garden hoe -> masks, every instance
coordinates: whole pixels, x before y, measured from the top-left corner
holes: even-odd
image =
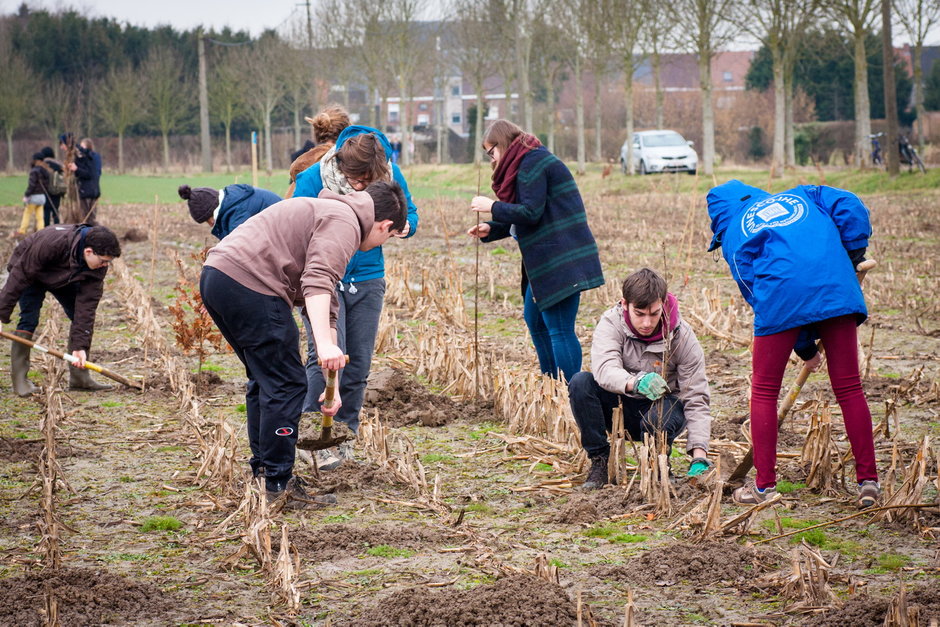
[[[796,380],[787,393],[778,412],[778,432],[794,404],[811,372],[810,368],[804,364]],[[752,446],[727,480],[726,485],[730,486],[741,483],[753,466],[753,446]],[[861,285],[867,273],[878,264],[872,258],[859,263],[856,268],[857,278]],[[822,341],[818,341],[817,346],[819,352],[823,353]]]
[[[308,450],[321,450],[334,447],[350,439],[351,435],[345,424],[337,423],[337,433],[334,434],[333,416],[323,413],[320,434],[319,438],[299,437],[296,446],[301,449]],[[324,368],[324,373],[326,381],[323,407],[331,407],[335,398],[337,371]],[[347,364],[349,359],[347,354],[346,359]]]
[[[0,331],[0,336],[25,345],[39,352],[45,353],[64,360],[72,364],[77,363],[77,358],[70,354],[64,353],[55,349],[48,348],[19,336],[4,331]],[[144,386],[139,382],[133,381],[90,361],[86,361],[84,367],[86,369],[91,370],[131,388],[142,390]]]

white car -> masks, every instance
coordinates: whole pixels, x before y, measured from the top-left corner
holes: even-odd
[[[635,171],[641,175],[653,173],[686,171],[690,174],[695,174],[697,167],[697,156],[691,141],[687,141],[677,132],[670,130],[651,130],[634,133],[632,144]],[[620,161],[622,173],[626,174],[628,154],[631,146],[630,142],[625,142],[621,149]]]

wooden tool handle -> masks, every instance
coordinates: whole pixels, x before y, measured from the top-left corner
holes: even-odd
[[[11,333],[0,331],[0,336],[25,345],[36,351],[48,354],[73,364],[78,360],[73,355],[51,348],[46,347],[32,341]],[[131,380],[121,375],[90,361],[86,361],[83,368],[94,371],[99,373],[126,386],[141,390],[143,385],[136,381]]]

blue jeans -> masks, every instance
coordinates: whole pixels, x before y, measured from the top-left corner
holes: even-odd
[[[658,431],[664,431],[669,447],[686,425],[683,403],[674,395],[668,395],[657,401],[652,401],[609,392],[596,383],[592,372],[578,372],[569,383],[569,400],[573,415],[580,429],[582,445],[590,458],[609,454],[610,448],[607,435],[612,429],[612,409],[622,403],[625,428],[633,440],[641,442],[643,433],[654,434]]]
[[[339,309],[337,324],[338,345],[349,357],[349,363],[339,373],[339,392],[342,405],[335,418],[349,427],[354,433],[358,432],[359,418],[372,360],[386,286],[384,277],[350,284],[342,284],[337,290]],[[306,366],[307,392],[304,404],[304,411],[320,411],[319,399],[325,388],[325,381],[321,370],[317,363],[317,357],[309,322],[304,318],[308,339],[308,358]]]
[[[204,266],[200,281],[200,290],[206,309],[245,367],[248,382],[246,391],[247,429],[252,456],[249,462],[256,477],[263,472],[268,490],[282,489],[291,476],[295,458],[299,422],[306,385],[303,366],[298,349],[299,334],[290,306],[280,297],[261,294],[245,287],[214,267]]]
[[[532,296],[531,285],[527,285],[525,295],[523,315],[535,347],[541,372],[557,379],[559,369],[568,381],[582,368],[582,348],[575,331],[575,324],[580,302],[580,293],[574,294],[543,311],[539,310]]]

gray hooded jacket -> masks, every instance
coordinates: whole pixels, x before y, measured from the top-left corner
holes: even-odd
[[[597,383],[607,391],[635,398],[646,398],[632,391],[639,373],[652,372],[663,373],[662,363],[666,347],[664,339],[650,343],[641,341],[625,323],[623,306],[619,304],[604,312],[595,329],[591,351],[592,370]],[[669,358],[664,377],[673,393],[683,402],[688,431],[687,451],[697,448],[709,449],[711,418],[709,407],[710,395],[705,369],[704,353],[690,325],[680,318],[678,324],[670,333]]]

